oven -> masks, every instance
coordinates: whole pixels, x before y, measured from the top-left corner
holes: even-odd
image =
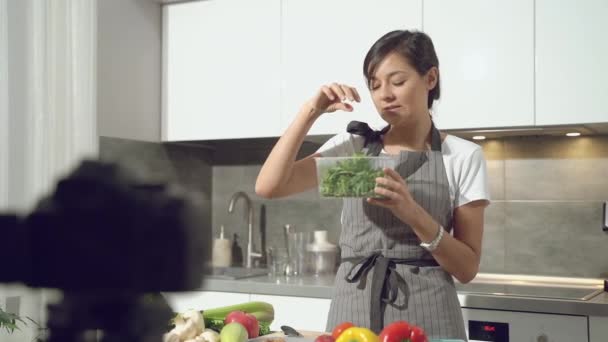
[[[480,282],[458,285],[460,296],[473,295],[468,298],[460,298],[467,336],[471,342],[570,342],[589,342],[589,329],[588,316],[552,313],[549,303],[557,301],[566,301],[574,303],[587,301],[604,291],[603,287],[594,281],[591,285],[572,287],[555,283],[539,285],[528,281],[515,281],[511,280],[499,282]],[[508,297],[512,300],[516,300],[520,305],[510,307],[513,311],[505,309],[510,306],[499,306],[501,310],[491,306],[490,302],[484,303],[474,301],[475,294],[488,295],[497,299]]]

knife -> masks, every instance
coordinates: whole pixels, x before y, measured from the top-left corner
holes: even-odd
[[[283,332],[284,332],[286,336],[293,337],[302,337],[303,335],[290,326],[283,325],[280,327]]]

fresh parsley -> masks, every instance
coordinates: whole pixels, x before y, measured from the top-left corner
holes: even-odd
[[[376,177],[383,177],[384,173],[381,167],[376,167],[371,159],[362,154],[358,153],[351,158],[340,161],[325,171],[321,177],[320,192],[323,197],[382,197],[373,192],[376,185]]]

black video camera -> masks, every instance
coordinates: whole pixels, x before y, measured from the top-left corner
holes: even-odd
[[[0,215],[0,236],[6,242],[0,252],[0,259],[12,259],[18,262],[4,265],[0,273],[0,283],[22,283],[30,287],[55,288],[63,291],[63,301],[49,305],[49,320],[47,324],[50,342],[93,341],[159,341],[172,315],[171,310],[161,296],[149,296],[160,291],[184,291],[199,288],[202,284],[204,268],[210,256],[210,230],[202,226],[201,209],[196,199],[190,194],[164,184],[140,182],[133,174],[116,164],[85,160],[67,177],[59,181],[54,192],[40,201],[36,209],[24,218],[14,215]]]

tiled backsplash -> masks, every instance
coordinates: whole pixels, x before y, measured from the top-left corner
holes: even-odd
[[[579,137],[575,138],[534,136],[492,140],[481,142],[487,161],[493,203],[486,210],[485,230],[481,270],[488,272],[534,274],[567,276],[598,277],[608,272],[608,259],[605,249],[608,244],[608,234],[601,231],[602,203],[608,199],[608,136]]]
[[[490,185],[493,202],[486,211],[485,230],[481,271],[486,272],[592,277],[597,277],[608,272],[608,259],[604,250],[608,244],[608,234],[601,231],[601,203],[608,198],[608,136],[581,137],[575,138],[542,136],[495,139],[482,142],[488,165]],[[254,207],[254,239],[256,247],[260,248],[260,226],[264,232],[266,246],[283,244],[283,225],[290,224],[297,230],[308,231],[328,229],[330,242],[337,242],[340,231],[341,200],[320,200],[315,190],[278,200],[264,200],[254,194],[255,180],[263,162],[275,140],[271,138],[261,142],[235,141],[213,146],[214,149],[191,146],[156,144],[106,138],[101,138],[100,145],[102,159],[120,159],[149,175],[175,181],[203,194],[209,201],[209,224],[215,236],[219,234],[219,226],[224,224],[227,236],[238,233],[240,246],[246,249],[246,213],[243,203],[239,202],[231,215],[227,211],[230,196],[237,191],[244,191],[251,197]],[[319,145],[307,142],[299,156],[313,152]]]

